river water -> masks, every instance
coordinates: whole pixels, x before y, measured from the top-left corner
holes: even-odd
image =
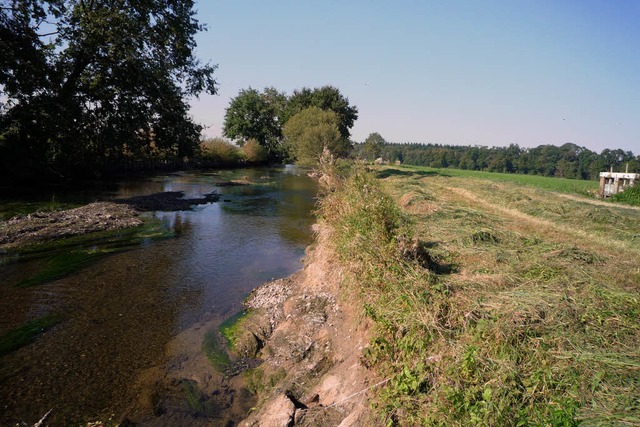
[[[229,380],[216,373],[203,355],[202,342],[205,333],[216,329],[222,320],[241,310],[242,299],[253,289],[265,281],[286,276],[300,269],[305,247],[311,243],[312,212],[317,188],[304,172],[289,167],[248,169],[205,173],[178,173],[125,182],[108,191],[57,195],[58,199],[80,202],[145,195],[165,191],[183,191],[186,197],[198,197],[216,190],[221,196],[220,201],[180,212],[156,212],[149,214],[174,236],[158,240],[144,239],[126,251],[110,254],[64,278],[31,287],[15,287],[17,280],[40,268],[46,260],[0,264],[0,336],[31,320],[54,314],[62,321],[37,336],[34,341],[0,357],[0,425],[33,424],[51,409],[46,421],[52,425],[81,425],[85,422],[127,419],[147,425],[231,425],[253,403],[247,393],[240,393]],[[218,186],[232,180],[244,180],[250,185]],[[208,400],[203,410],[203,396],[226,395],[217,401]],[[197,391],[184,385],[193,383],[202,389]]]

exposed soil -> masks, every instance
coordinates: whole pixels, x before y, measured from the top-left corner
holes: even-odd
[[[324,234],[321,230],[318,234],[318,242],[307,256],[305,270],[286,279],[268,283],[257,289],[247,299],[246,306],[253,310],[245,324],[245,334],[236,344],[236,351],[249,355],[255,352],[265,361],[260,368],[264,388],[258,393],[259,405],[240,426],[322,426],[331,425],[352,426],[371,425],[366,398],[368,389],[377,380],[360,362],[362,351],[368,342],[368,323],[362,319],[358,322],[356,305],[340,292],[342,273],[331,260],[330,253],[323,242]]]
[[[165,192],[124,199],[118,199],[108,202],[98,202],[72,209],[48,212],[38,212],[23,216],[18,216],[0,224],[0,249],[16,248],[30,244],[100,231],[107,231],[135,227],[142,224],[139,214],[145,211],[172,211],[189,210],[195,205],[207,204],[217,201],[220,196],[216,193],[207,194],[202,198],[195,198],[185,199],[183,192]]]

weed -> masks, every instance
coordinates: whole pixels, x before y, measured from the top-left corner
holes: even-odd
[[[219,329],[222,335],[226,340],[230,347],[233,349],[236,341],[243,330],[242,325],[242,319],[246,318],[247,312],[243,311],[239,311],[239,312],[230,317],[226,319],[220,324]]]
[[[611,201],[619,203],[623,203],[636,206],[640,206],[640,184],[633,187],[627,188],[622,192],[616,194],[611,197]]]
[[[63,319],[58,315],[53,314],[26,322],[21,326],[0,335],[0,356],[6,355],[31,342],[39,335],[60,322]]]
[[[51,242],[46,242],[30,245],[1,256],[0,262],[7,264],[16,262],[39,261],[40,268],[36,273],[14,284],[18,287],[28,287],[44,284],[62,278],[93,264],[105,256],[131,249],[141,244],[146,244],[152,241],[173,237],[173,232],[167,229],[164,223],[154,220],[148,220],[141,226],[130,229],[111,231],[104,231],[66,238]]]
[[[230,360],[228,355],[221,340],[217,329],[213,329],[206,332],[203,340],[202,347],[203,351],[211,364],[217,371],[222,372],[228,367]]]
[[[206,397],[195,381],[189,380],[184,380],[182,384],[187,404],[192,411],[199,416],[208,417],[213,417],[216,413],[216,407],[214,403]]]

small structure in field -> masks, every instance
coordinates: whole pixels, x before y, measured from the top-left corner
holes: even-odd
[[[599,197],[608,197],[621,192],[630,187],[634,186],[636,182],[640,182],[640,174],[636,173],[628,173],[628,164],[625,173],[619,172],[601,172],[600,176]]]

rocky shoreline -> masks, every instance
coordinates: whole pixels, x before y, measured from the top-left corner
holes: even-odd
[[[341,293],[342,274],[323,241],[326,235],[319,229],[317,242],[308,252],[304,269],[288,278],[266,283],[252,292],[245,303],[250,313],[241,323],[242,332],[235,344],[234,350],[243,356],[258,357],[263,360],[260,377],[267,385],[258,393],[259,403],[256,408],[240,425],[245,426],[358,426],[375,424],[369,414],[366,391],[375,381],[373,374],[360,363],[361,354],[368,342],[368,321],[359,317],[356,303]]]

